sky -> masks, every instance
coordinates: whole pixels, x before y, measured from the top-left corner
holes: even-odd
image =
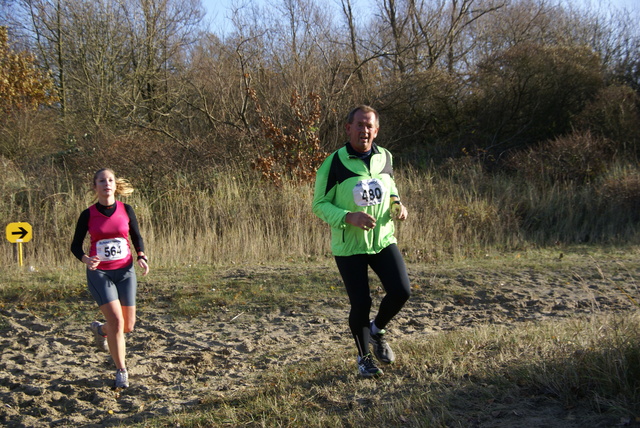
[[[207,12],[207,18],[211,20],[210,30],[216,33],[223,33],[230,28],[227,18],[231,5],[235,4],[254,3],[264,4],[268,2],[264,0],[201,0],[203,5]],[[640,0],[564,0],[577,6],[599,5],[602,2],[609,3],[616,8],[625,8],[640,14]],[[322,0],[333,6],[339,4],[339,0]],[[366,4],[364,0],[354,0],[352,3],[356,6]]]

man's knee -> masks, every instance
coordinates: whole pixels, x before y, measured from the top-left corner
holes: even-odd
[[[394,290],[390,293],[388,294],[390,299],[392,299],[398,303],[399,304],[403,304],[407,301],[408,301],[411,295],[411,292],[410,287],[403,287]]]

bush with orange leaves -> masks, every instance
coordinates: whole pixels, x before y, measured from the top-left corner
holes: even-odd
[[[8,32],[6,27],[0,26],[0,112],[7,114],[14,110],[27,109],[34,109],[42,105],[51,105],[58,100],[52,79],[45,73],[37,69],[34,55],[27,53],[16,53],[11,50],[8,43]]]
[[[261,172],[263,179],[279,187],[285,180],[300,183],[312,182],[315,178],[315,173],[318,167],[328,154],[320,149],[320,140],[318,134],[318,124],[321,112],[319,95],[311,93],[304,99],[295,90],[290,99],[290,107],[296,118],[296,123],[290,132],[285,133],[286,127],[279,127],[275,125],[272,119],[264,114],[256,95],[255,90],[248,88],[248,95],[254,102],[264,135],[271,143],[266,153],[252,162],[252,167]]]

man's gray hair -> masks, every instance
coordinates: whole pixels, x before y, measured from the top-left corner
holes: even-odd
[[[359,105],[351,110],[347,116],[347,123],[351,124],[353,122],[355,114],[359,111],[363,111],[365,113],[370,113],[370,112],[374,113],[375,117],[375,124],[376,128],[379,128],[379,115],[377,111],[377,110],[370,106],[366,105]]]

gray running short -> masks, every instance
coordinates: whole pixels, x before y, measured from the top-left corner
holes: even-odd
[[[87,269],[87,278],[89,291],[99,306],[119,299],[122,306],[135,306],[136,302],[137,282],[137,278],[133,264],[128,267],[112,270],[91,270]]]

